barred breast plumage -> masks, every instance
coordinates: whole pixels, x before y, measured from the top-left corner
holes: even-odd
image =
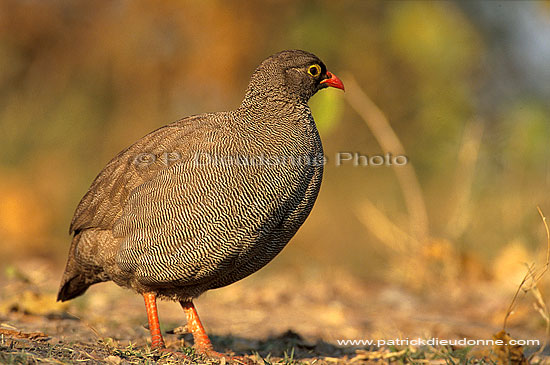
[[[191,300],[207,290],[228,285],[249,275],[264,266],[280,252],[305,220],[312,208],[320,187],[323,169],[323,152],[320,138],[307,102],[318,89],[330,86],[344,89],[341,81],[329,72],[317,57],[304,51],[282,51],[266,59],[254,72],[241,106],[234,111],[206,114],[185,118],[150,133],[112,159],[96,178],[76,209],[70,229],[74,235],[58,299],[67,300],[80,295],[92,284],[109,280],[143,294],[146,301],[154,347],[162,348],[164,344],[157,323],[151,323],[156,296],[180,301],[190,317],[195,313]],[[209,342],[195,336],[195,346],[214,355]]]

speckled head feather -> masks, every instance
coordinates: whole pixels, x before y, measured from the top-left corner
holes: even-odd
[[[328,78],[325,64],[318,57],[311,53],[301,50],[285,50],[269,57],[260,64],[253,74],[246,93],[244,101],[248,103],[273,96],[282,101],[297,101],[305,103],[319,90],[328,86],[320,82]],[[319,65],[319,73],[315,75],[308,74],[308,68],[314,65]]]

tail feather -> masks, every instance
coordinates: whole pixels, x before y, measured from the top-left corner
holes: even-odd
[[[73,238],[70,249],[65,270],[62,278],[60,287],[57,298],[57,301],[66,301],[74,298],[84,293],[91,284],[95,283],[91,280],[87,280],[86,273],[82,271],[82,267],[76,262],[76,249],[81,237],[81,233],[79,231]]]
[[[72,276],[69,280],[63,281],[58,293],[57,301],[66,301],[72,299],[81,295],[86,291],[91,284],[86,282],[82,275]]]

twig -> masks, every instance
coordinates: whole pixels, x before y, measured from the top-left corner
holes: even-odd
[[[529,274],[530,273],[527,273],[518,287],[509,305],[504,319],[503,326],[503,330],[506,331],[507,323],[508,319],[513,312],[514,307],[515,307],[518,296],[528,278]]]
[[[540,280],[548,270],[550,263],[550,230],[548,226],[546,218],[538,205],[537,209],[543,221],[547,238],[547,246],[546,261],[543,268],[539,271],[536,271],[535,264],[527,265],[527,272],[517,289],[506,313],[503,324],[503,329],[505,332],[507,325],[507,320],[513,312],[520,291],[523,290],[525,293],[532,292],[535,298],[535,308],[546,322],[546,330],[547,338],[550,334],[550,313],[546,304],[537,286],[537,285]],[[537,352],[533,353],[530,357],[531,360],[536,355],[541,353],[546,346],[546,341]],[[529,285],[526,285],[528,279],[530,281]]]
[[[414,240],[410,235],[395,224],[367,198],[357,211],[357,216],[368,229],[382,242],[396,251],[402,253],[408,252],[409,246],[405,243]]]
[[[543,223],[545,227],[547,239],[547,247],[546,258],[546,262],[542,271],[539,273],[537,278],[534,278],[536,284],[548,270],[550,263],[550,231],[547,222],[547,220],[539,206],[537,206],[537,209],[543,221]]]
[[[67,311],[68,314],[75,318],[76,318],[83,324],[87,327],[93,332],[97,339],[101,339],[103,338],[99,332],[90,324],[89,323],[78,316]]]
[[[534,353],[529,357],[529,361],[539,354],[542,353],[547,345],[547,340],[550,335],[550,314],[548,308],[541,295],[540,290],[538,290],[537,283],[548,270],[549,265],[550,261],[550,231],[547,222],[547,220],[539,206],[536,207],[543,221],[545,227],[547,240],[547,247],[546,262],[543,270],[539,273],[538,277],[533,276],[533,280],[534,290],[531,291],[535,297],[536,301],[535,308],[543,318],[546,324],[546,340],[540,348]]]
[[[397,155],[406,155],[404,147],[393,130],[387,118],[383,113],[361,88],[352,75],[349,73],[345,76],[346,80],[346,99],[354,110],[361,116],[372,132],[379,144],[386,153],[390,152]],[[407,164],[399,166],[393,166],[394,170],[402,191],[409,215],[409,219],[411,227],[411,231],[417,242],[423,242],[428,237],[429,231],[429,225],[427,212],[421,188],[415,171],[411,162]]]

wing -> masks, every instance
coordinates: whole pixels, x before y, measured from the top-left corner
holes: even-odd
[[[184,152],[186,144],[200,138],[199,134],[204,133],[204,126],[206,119],[202,116],[193,116],[176,122],[153,131],[120,153],[110,161],[95,179],[77,207],[70,226],[70,233],[76,232],[89,228],[112,229],[114,223],[122,213],[124,205],[131,191],[152,178],[166,167],[175,157],[169,154],[177,151]],[[215,125],[207,129],[216,129]]]

